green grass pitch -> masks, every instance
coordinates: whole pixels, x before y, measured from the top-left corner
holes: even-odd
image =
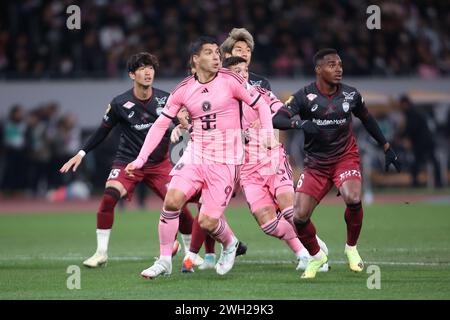
[[[343,215],[344,206],[319,206],[313,216],[319,235],[328,244],[331,272],[321,273],[313,280],[301,280],[299,272],[295,270],[295,258],[284,243],[264,235],[246,209],[228,208],[227,216],[235,232],[248,246],[247,255],[238,258],[232,271],[224,276],[217,275],[214,270],[200,271],[190,274],[182,274],[180,270],[182,254],[177,255],[173,262],[172,276],[149,280],[139,277],[140,271],[152,264],[158,253],[157,230],[158,210],[116,212],[115,223],[111,238],[108,266],[97,269],[86,269],[81,262],[95,251],[95,213],[9,214],[0,214],[0,299],[228,299],[450,299],[450,205],[441,204],[365,205],[364,222],[358,249],[367,266],[376,265],[380,268],[381,289],[368,289],[367,284],[370,275],[365,271],[358,274],[350,272],[343,253],[346,233]],[[71,265],[81,266],[81,289],[69,290],[66,285],[69,275],[66,269]],[[216,251],[220,254],[220,246],[216,245]]]

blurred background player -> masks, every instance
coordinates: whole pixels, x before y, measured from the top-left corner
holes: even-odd
[[[115,97],[108,106],[101,125],[87,141],[81,150],[61,167],[60,172],[65,173],[72,169],[76,171],[84,156],[102,142],[116,125],[120,125],[121,133],[118,149],[105,188],[97,215],[97,249],[94,255],[82,263],[87,267],[97,267],[106,263],[108,258],[107,253],[109,240],[114,218],[114,209],[120,199],[124,197],[131,200],[136,185],[142,181],[161,198],[165,196],[170,179],[169,172],[173,168],[168,158],[168,153],[170,130],[165,131],[160,143],[146,160],[141,169],[135,171],[134,177],[127,176],[124,171],[125,165],[136,158],[147,134],[165,106],[169,93],[153,87],[155,72],[158,66],[157,57],[149,53],[143,52],[131,56],[127,63],[128,75],[133,81],[133,88]],[[192,216],[189,210],[185,207],[181,210],[180,229],[184,243],[189,244],[192,225]]]
[[[150,129],[138,158],[126,167],[127,174],[133,175],[134,170],[141,167],[148,155],[155,149],[167,128],[179,111],[184,105],[191,116],[193,129],[192,139],[180,160],[171,172],[173,176],[165,200],[159,223],[160,257],[152,266],[141,272],[142,277],[153,278],[163,274],[170,274],[172,270],[172,242],[178,228],[179,211],[185,202],[201,190],[202,200],[199,221],[201,227],[222,244],[222,252],[216,267],[217,274],[223,275],[230,271],[234,264],[238,240],[223,217],[224,212],[230,200],[242,161],[242,142],[240,138],[240,113],[238,100],[243,100],[258,111],[262,127],[272,134],[266,144],[268,148],[274,143],[273,128],[269,106],[257,95],[251,93],[244,87],[245,79],[221,67],[219,48],[216,40],[209,37],[201,37],[191,44],[191,56],[196,73],[182,81],[172,93],[161,115]]]
[[[406,95],[402,95],[400,98],[400,107],[404,114],[405,118],[405,122],[403,135],[409,140],[414,156],[410,171],[412,178],[412,183],[413,187],[419,187],[419,182],[418,177],[421,167],[426,166],[429,160],[431,162],[434,173],[434,181],[435,187],[440,188],[442,187],[440,164],[439,163],[436,156],[436,145],[435,138],[428,124],[428,116],[423,112],[414,106],[410,98]]]
[[[297,185],[294,207],[294,222],[300,239],[312,257],[301,278],[314,278],[318,269],[327,261],[327,255],[321,250],[316,238],[316,230],[310,218],[314,209],[335,184],[347,207],[345,211],[345,219],[347,226],[347,238],[345,249],[351,271],[361,272],[364,266],[363,262],[357,250],[356,246],[362,225],[363,213],[361,202],[361,179],[359,153],[355,138],[352,129],[352,114],[359,118],[366,129],[383,149],[385,153],[385,171],[391,163],[400,172],[400,163],[396,155],[386,140],[373,116],[368,112],[361,94],[354,88],[341,83],[343,69],[341,60],[335,49],[322,49],[315,54],[313,59],[316,75],[316,81],[302,88],[287,100],[286,105],[280,109],[274,118],[274,127],[281,129],[303,129],[305,133],[305,143],[304,147],[306,155],[305,166]],[[298,114],[301,120],[294,120],[290,118]]]

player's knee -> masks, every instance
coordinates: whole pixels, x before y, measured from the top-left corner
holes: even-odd
[[[294,207],[294,224],[296,220],[298,224],[302,224],[306,223],[309,219],[311,215],[311,211],[304,207]]]
[[[294,216],[293,223],[294,221],[294,225],[298,228],[302,228],[309,220],[309,217],[298,217]]]
[[[166,199],[164,203],[164,209],[167,211],[179,211],[181,209],[181,205],[174,199]]]
[[[168,211],[177,211],[181,210],[185,202],[184,197],[185,199],[184,194],[174,191],[169,190],[164,200],[164,209]]]
[[[210,232],[211,232],[216,228],[217,224],[217,219],[214,219],[209,217],[205,215],[201,215],[199,218],[198,223],[199,221],[199,226],[204,230]]]
[[[293,206],[294,200],[294,193],[292,192],[285,192],[278,195],[277,194],[277,199],[278,205],[281,211],[289,207]]]
[[[256,210],[253,214],[259,225],[261,226],[274,219],[277,217],[276,214],[275,208],[270,206],[265,206],[267,207],[260,208]]]
[[[359,192],[349,192],[345,195],[344,196],[344,200],[347,205],[353,205],[357,204],[361,202],[361,196]]]

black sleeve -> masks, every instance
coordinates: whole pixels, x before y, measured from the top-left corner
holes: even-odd
[[[295,127],[293,123],[294,121],[290,119],[300,112],[301,103],[299,103],[298,99],[294,96],[290,96],[283,107],[280,108],[273,118],[273,124],[274,128],[283,130],[290,129]]]
[[[118,123],[119,119],[115,111],[114,104],[114,99],[107,107],[105,114],[102,119],[102,123],[98,129],[91,135],[81,149],[87,153],[93,149],[99,144],[106,138],[113,127]]]
[[[266,79],[264,79],[263,82],[262,86],[260,87],[262,87],[268,90],[268,91],[272,91],[271,88],[270,82]]]
[[[103,124],[107,127],[113,127],[118,123],[120,118],[116,110],[116,105],[113,100],[107,107],[105,114],[103,117]]]
[[[282,109],[285,107],[281,107],[272,119],[274,128],[277,129],[283,130],[292,129],[292,122],[290,114],[284,110]]]
[[[362,96],[358,93],[356,104],[356,106],[352,111],[355,116],[360,119],[362,123],[371,136],[375,139],[380,146],[383,146],[387,142],[382,132],[375,119],[368,111],[363,100]]]
[[[88,139],[84,145],[83,144],[82,150],[83,150],[87,153],[93,149],[103,141],[108,135],[112,128],[112,127],[105,126],[103,123]]]

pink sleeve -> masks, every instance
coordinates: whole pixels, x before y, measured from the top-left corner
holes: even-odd
[[[234,79],[230,79],[231,85],[231,87],[233,91],[233,95],[236,99],[241,100],[251,107],[253,108],[258,100],[260,99],[261,95],[260,93],[256,91],[253,87],[246,83],[241,83],[238,81]]]
[[[163,114],[162,113],[151,127],[147,134],[143,145],[138,156],[132,163],[137,169],[141,168],[146,163],[149,156],[159,144],[163,137],[166,131],[169,127],[172,121],[172,119],[168,117]]]
[[[259,99],[256,104],[254,108],[258,111],[259,118],[261,123],[261,127],[269,132],[273,132],[272,116],[271,111],[269,105],[263,100],[265,99]]]
[[[269,91],[261,88],[260,90],[259,90],[265,102],[268,104],[273,115],[275,115],[280,108],[284,105],[277,97],[272,91]]]
[[[172,93],[171,94],[168,99],[162,112],[164,114],[170,118],[174,118],[176,117],[178,112],[181,108],[184,105],[180,102],[182,101],[181,97],[182,93],[183,90],[178,89]]]

